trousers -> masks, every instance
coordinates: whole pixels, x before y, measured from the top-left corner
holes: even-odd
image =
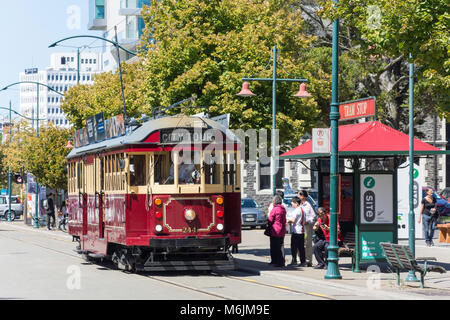
[[[47,216],[48,216],[47,219],[47,225],[48,229],[50,229],[50,225],[54,228],[56,223],[55,218],[55,214],[53,213],[48,213]],[[49,222],[52,220],[52,223]]]
[[[285,264],[284,242],[284,237],[270,237],[270,250],[271,262],[276,265],[280,265],[284,266]]]
[[[297,234],[293,233],[291,237],[291,249],[292,259],[293,261],[297,261],[297,257],[298,255],[300,259],[300,263],[305,263],[306,261],[305,249],[304,242],[304,234]]]
[[[308,263],[312,263],[312,257],[313,253],[312,246],[313,248],[312,242],[313,228],[313,224],[306,224],[306,222],[304,226],[305,228],[305,244],[306,262]]]
[[[328,249],[329,242],[325,240],[319,240],[314,246],[313,251],[314,249],[314,255],[319,265],[327,265],[326,259],[328,254],[327,247]]]

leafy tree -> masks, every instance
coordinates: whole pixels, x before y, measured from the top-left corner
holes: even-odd
[[[448,116],[450,109],[450,59],[449,55],[450,41],[450,15],[448,9],[448,2],[444,0],[383,0],[379,1],[365,0],[343,0],[335,7],[331,1],[319,1],[321,15],[331,20],[340,18],[343,30],[340,34],[344,43],[356,54],[370,63],[373,61],[379,64],[378,71],[373,72],[362,82],[365,87],[381,97],[380,101],[383,107],[382,112],[383,119],[391,125],[406,130],[408,126],[404,121],[406,117],[399,107],[407,106],[408,76],[408,62],[414,62],[416,69],[415,106],[416,111],[415,122],[420,123],[429,113],[440,112],[442,116]],[[408,59],[410,53],[413,59]]]
[[[66,189],[67,185],[66,158],[69,151],[66,147],[70,134],[69,130],[55,127],[51,124],[40,128],[39,137],[36,137],[35,133],[28,123],[24,122],[19,122],[14,127],[13,133],[10,140],[9,133],[5,139],[6,143],[2,146],[1,151],[5,156],[2,162],[3,166],[7,168],[10,164],[12,172],[20,172],[22,169],[33,174],[36,178],[37,182],[53,189]]]

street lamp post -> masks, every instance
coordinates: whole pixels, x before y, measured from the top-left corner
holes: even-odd
[[[306,85],[303,83],[309,81],[306,79],[285,79],[277,78],[277,72],[278,50],[275,45],[272,50],[273,68],[272,78],[243,78],[242,81],[244,81],[243,86],[241,92],[237,94],[238,96],[247,97],[256,95],[249,90],[249,86],[248,81],[268,81],[272,82],[272,151],[271,155],[272,161],[271,169],[272,181],[272,194],[275,195],[276,191],[276,178],[277,150],[276,139],[277,141],[276,128],[276,97],[277,81],[292,82],[301,82],[300,91],[296,94],[294,96],[302,98],[305,97],[312,97],[306,90]]]
[[[11,165],[9,165],[8,180],[8,198],[9,196],[8,203],[8,222],[11,222]],[[11,144],[11,128],[12,124],[11,107],[12,105],[10,100],[9,105],[9,141]]]
[[[414,64],[412,61],[409,65],[409,213],[408,217],[409,223],[409,245],[413,258],[415,257],[415,226],[414,203],[414,123],[413,125],[414,117]],[[405,280],[409,282],[415,282],[419,281],[416,276],[414,271],[410,270]],[[411,53],[408,58],[412,59]],[[419,192],[420,190],[416,191]]]
[[[338,177],[339,173],[338,140],[338,121],[340,117],[339,111],[338,94],[338,81],[339,29],[339,21],[337,18],[333,23],[332,48],[332,97],[330,117],[331,123],[331,146],[330,169],[330,240],[328,248],[328,265],[325,279],[339,279],[343,278],[340,274],[338,264],[337,227],[338,214],[337,210],[338,200]]]
[[[117,27],[115,26],[115,41],[104,38],[97,36],[87,35],[83,35],[68,37],[57,41],[48,46],[51,48],[56,47],[60,43],[67,40],[78,38],[92,38],[102,40],[110,43],[114,45],[117,51],[118,60],[119,68],[119,72],[121,84],[121,88],[122,98],[124,113],[124,117],[125,125],[127,122],[127,115],[125,98],[123,84],[122,75],[121,62],[119,48],[131,55],[135,56],[138,54],[135,52],[133,52],[123,47],[118,43],[117,32]],[[79,48],[77,54],[78,83],[79,83]]]
[[[37,90],[37,102],[36,107],[37,111],[36,116],[36,137],[39,137],[39,92],[40,86],[42,86],[46,87],[50,90],[62,96],[64,96],[63,94],[55,90],[49,86],[45,84],[39,83],[41,82],[27,81],[21,81],[9,85],[0,90],[1,91],[7,90],[9,87],[20,84],[25,84],[27,83],[36,84]],[[38,187],[38,183],[36,180],[35,185],[36,198],[35,207],[35,213],[34,228],[39,228],[38,219],[39,201],[38,203],[39,195]]]

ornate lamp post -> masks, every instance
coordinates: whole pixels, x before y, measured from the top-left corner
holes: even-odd
[[[306,79],[285,79],[277,78],[277,74],[278,50],[275,45],[272,50],[273,69],[273,73],[272,78],[242,78],[243,83],[242,90],[236,95],[244,97],[256,96],[250,91],[249,86],[249,81],[268,81],[272,82],[272,151],[271,155],[272,161],[271,171],[272,175],[272,194],[275,195],[276,189],[276,166],[277,161],[276,153],[277,155],[276,136],[276,94],[277,82],[281,81],[288,82],[301,82],[300,89],[298,93],[293,96],[303,98],[312,97],[306,90],[306,84],[304,83],[309,81]]]
[[[338,265],[337,226],[338,214],[337,210],[338,202],[338,178],[339,172],[338,161],[338,121],[340,116],[339,112],[338,91],[338,61],[339,49],[338,45],[339,39],[339,21],[337,18],[333,23],[332,48],[332,97],[330,117],[331,123],[331,146],[330,169],[330,242],[328,248],[328,265],[325,279],[339,279],[343,278],[340,274]]]

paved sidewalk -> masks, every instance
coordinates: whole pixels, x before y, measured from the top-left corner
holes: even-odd
[[[239,269],[256,274],[270,274],[280,276],[298,277],[308,281],[314,281],[327,282],[331,285],[351,286],[358,290],[380,290],[393,293],[404,294],[411,298],[434,299],[450,299],[450,244],[437,244],[433,247],[426,247],[422,240],[416,240],[416,257],[436,257],[437,261],[428,263],[444,266],[448,273],[441,274],[434,272],[428,273],[425,278],[425,289],[420,289],[420,282],[404,282],[408,272],[401,272],[401,285],[397,287],[396,274],[389,271],[388,263],[368,264],[360,264],[361,273],[354,273],[351,268],[351,258],[339,258],[339,268],[342,279],[337,280],[325,280],[326,270],[318,270],[308,267],[297,268],[293,267],[278,268],[267,264],[270,260],[269,243],[268,237],[264,236],[262,230],[243,230],[243,242],[239,246],[239,252],[233,255],[237,261]],[[291,261],[290,248],[290,235],[286,235],[285,240],[286,264]],[[408,241],[400,241],[401,244],[408,244]],[[313,256],[313,266],[317,262]],[[416,277],[420,280],[420,274],[416,273]]]

